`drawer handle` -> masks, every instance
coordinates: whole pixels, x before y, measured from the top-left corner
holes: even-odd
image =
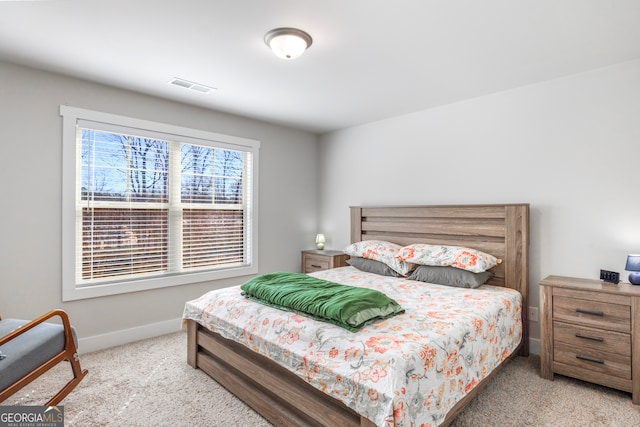
[[[576,355],[576,358],[579,359],[583,360],[600,364],[604,364],[606,362],[602,359],[592,358],[592,357],[581,355]]]
[[[319,265],[311,264],[311,267],[317,268],[321,268],[321,266]]]
[[[604,338],[602,337],[588,335],[580,334],[582,333],[577,333],[575,335],[577,338],[581,338],[591,340],[600,342],[604,342]]]
[[[604,315],[605,314],[601,311],[593,311],[577,308],[576,311],[576,313],[578,313],[596,316],[603,317]]]

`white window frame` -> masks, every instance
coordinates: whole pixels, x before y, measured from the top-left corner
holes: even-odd
[[[258,274],[258,188],[259,164],[258,160],[260,141],[226,135],[96,111],[61,105],[63,150],[62,233],[62,301],[69,301],[202,282],[254,274]],[[249,192],[247,233],[250,237],[245,241],[246,246],[247,265],[236,267],[194,272],[187,272],[157,277],[138,279],[130,279],[99,284],[79,285],[76,279],[76,273],[78,232],[77,221],[78,214],[76,201],[80,163],[77,147],[76,130],[78,122],[89,121],[138,129],[149,135],[156,133],[175,135],[185,141],[207,141],[210,145],[220,148],[237,149],[250,152],[252,160],[252,172],[250,178],[251,191]]]

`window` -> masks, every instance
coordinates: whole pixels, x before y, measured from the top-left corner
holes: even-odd
[[[63,120],[63,297],[64,301],[184,284],[257,273],[257,171],[259,142],[251,140],[64,106],[60,107]]]

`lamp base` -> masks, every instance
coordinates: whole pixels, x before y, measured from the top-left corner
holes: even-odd
[[[630,283],[634,285],[640,285],[640,272],[631,272],[628,278]]]
[[[323,244],[325,243],[317,243],[317,249],[319,250],[323,250],[325,245]],[[639,283],[640,285],[640,282]]]

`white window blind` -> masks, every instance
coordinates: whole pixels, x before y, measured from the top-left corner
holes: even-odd
[[[66,135],[73,119],[75,168],[74,185],[73,289],[66,282],[62,292],[70,299],[124,292],[245,274],[257,271],[255,245],[255,170],[258,141],[244,140],[180,128],[66,107],[61,107]]]

